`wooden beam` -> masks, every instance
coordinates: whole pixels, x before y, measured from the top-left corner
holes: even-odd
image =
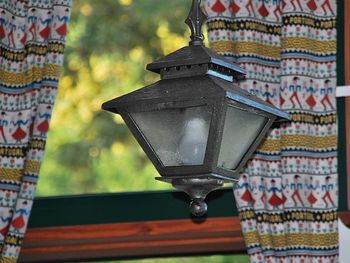
[[[29,229],[25,237],[19,260],[21,262],[46,262],[55,261],[65,262],[69,261],[98,260],[111,258],[116,259],[131,257],[134,258],[152,256],[152,257],[197,254],[240,253],[246,253],[244,240],[242,235],[240,223],[238,217],[229,217],[227,218],[211,218],[204,221],[194,220],[176,220],[141,222],[74,226],[57,227],[35,228]]]
[[[196,220],[172,220],[126,223],[71,226],[35,228],[29,229],[25,237],[20,256],[19,262],[50,262],[89,261],[108,259],[135,258],[205,254],[236,253],[246,253],[245,245],[238,216],[237,217],[211,218],[204,221]],[[350,212],[340,212],[339,216],[346,226],[350,226]]]
[[[346,226],[350,228],[350,212],[339,212],[339,217]]]

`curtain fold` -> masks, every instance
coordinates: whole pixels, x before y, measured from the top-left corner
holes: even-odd
[[[247,79],[240,83],[241,88],[290,113],[293,118],[291,123],[282,125],[279,129],[272,129],[266,139],[249,162],[239,181],[234,188],[234,194],[240,214],[242,228],[251,262],[315,262],[319,263],[338,262],[338,239],[337,216],[338,195],[337,174],[337,134],[335,93],[336,79],[336,0],[203,0],[203,6],[209,17],[207,22],[209,39],[212,48],[246,69]]]
[[[0,252],[0,262],[16,262],[27,226],[34,197],[41,162],[45,147],[46,135],[49,129],[49,123],[55,99],[61,68],[70,13],[71,0],[30,0],[22,1],[10,0],[8,1],[0,1],[0,128]]]

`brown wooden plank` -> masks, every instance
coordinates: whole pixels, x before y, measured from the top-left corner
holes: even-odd
[[[344,72],[345,76],[345,83],[346,85],[350,85],[350,48],[349,50],[350,42],[350,1],[346,0],[344,2],[344,56],[345,68]],[[345,108],[346,112],[345,114],[346,122],[345,124],[346,128],[346,152],[348,160],[350,157],[350,97],[346,98],[346,104]],[[348,181],[347,179],[348,188],[347,186],[348,192],[348,208],[350,211],[350,161],[347,161],[347,175]]]
[[[339,217],[342,221],[347,227],[350,227],[350,212],[339,212]]]
[[[174,255],[232,253],[245,253],[245,246],[238,217],[230,217],[226,218],[214,218],[208,219],[202,222],[198,221],[186,220],[152,221],[148,222],[90,225],[59,227],[37,228],[29,229],[25,237],[23,246],[20,258],[20,262],[42,262],[59,261],[64,262],[78,260],[97,260],[107,258],[119,258],[130,257],[134,258],[151,256],[154,257]],[[339,216],[346,225],[350,227],[350,212],[340,212]]]
[[[203,222],[188,220],[179,220],[113,224],[60,227],[39,228],[29,229],[25,237],[23,246],[20,258],[20,262],[47,262],[51,261],[96,260],[106,258],[140,257],[173,255],[223,253],[245,253],[245,246],[238,217],[231,217],[229,218],[211,218]]]

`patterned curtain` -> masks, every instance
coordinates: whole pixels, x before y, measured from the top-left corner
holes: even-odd
[[[234,191],[236,202],[240,212],[241,224],[251,262],[315,262],[319,263],[338,262],[338,240],[337,217],[338,191],[337,180],[337,135],[335,94],[336,78],[336,0],[204,0],[204,7],[209,16],[208,25],[209,39],[212,48],[237,63],[247,71],[247,79],[239,85],[243,88],[291,114],[293,118],[292,122],[272,130],[249,163]]]
[[[70,13],[71,0],[9,0],[0,2],[0,151],[0,262],[16,262],[25,232],[32,205],[41,162],[43,156],[50,118],[55,99],[60,71],[63,60],[64,45]]]

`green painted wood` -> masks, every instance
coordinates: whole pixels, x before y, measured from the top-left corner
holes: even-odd
[[[160,191],[158,192],[144,192],[126,193],[104,194],[72,196],[48,197],[37,198],[34,203],[31,217],[29,223],[30,228],[40,227],[67,226],[95,224],[134,222],[185,219],[192,218],[188,209],[189,199],[185,193],[173,191]],[[224,189],[210,193],[207,199],[208,209],[207,217],[222,217],[239,216],[235,204],[232,189]]]
[[[347,203],[347,177],[346,162],[347,158],[346,153],[346,142],[345,119],[345,98],[338,98],[337,101],[338,127],[338,163],[339,185],[339,211],[347,211],[348,204]],[[344,0],[337,0],[338,7],[337,18],[337,79],[337,85],[340,86],[345,84],[345,80],[344,45]]]

